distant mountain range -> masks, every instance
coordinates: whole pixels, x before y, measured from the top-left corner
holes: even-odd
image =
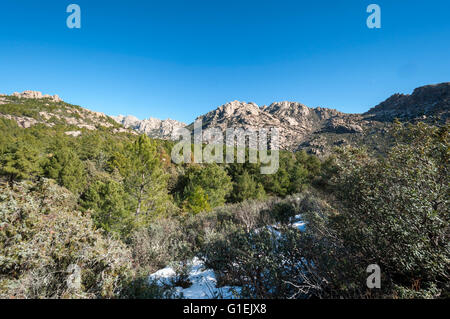
[[[132,129],[142,134],[145,134],[153,138],[167,139],[171,139],[174,133],[178,128],[182,128],[187,126],[186,124],[175,120],[170,119],[162,120],[150,117],[149,119],[140,120],[134,116],[130,115],[126,116],[120,115],[118,116],[111,116],[115,121],[121,124],[126,128]]]
[[[394,94],[386,100],[362,114],[353,114],[343,113],[334,109],[318,107],[311,108],[297,102],[275,102],[268,106],[260,107],[254,103],[232,101],[196,118],[202,121],[203,129],[216,127],[222,130],[233,127],[254,130],[261,128],[278,128],[280,133],[279,142],[281,148],[294,151],[304,149],[313,154],[326,155],[333,146],[346,145],[364,145],[371,149],[382,152],[386,142],[386,133],[395,118],[401,121],[414,122],[421,121],[441,125],[449,122],[450,104],[450,82],[424,86],[415,89],[412,94]],[[39,92],[27,91],[10,95],[0,95],[0,117],[12,119],[24,128],[39,123],[51,124],[56,118],[80,129],[95,129],[100,126],[112,128],[113,133],[125,132],[146,134],[153,138],[170,139],[178,128],[185,127],[192,130],[193,124],[188,125],[172,119],[162,120],[152,118],[141,120],[131,115],[125,116],[121,115],[109,117],[102,113],[91,111],[62,102],[58,96],[43,95]],[[17,103],[30,100],[39,99],[49,106],[49,110],[41,110],[31,117],[20,114],[10,114],[2,110],[2,104]],[[72,128],[67,134],[77,136],[83,132]],[[61,105],[61,110],[55,109],[54,104]]]
[[[327,153],[332,146],[347,144],[357,145],[365,144],[372,148],[379,148],[384,134],[395,118],[410,122],[424,121],[429,123],[440,124],[448,122],[450,107],[450,82],[424,86],[415,89],[411,95],[395,94],[363,114],[349,114],[340,112],[334,109],[318,107],[311,108],[297,102],[275,102],[268,106],[260,107],[254,103],[232,101],[196,118],[202,120],[203,129],[217,127],[223,130],[233,127],[247,129],[269,128],[278,127],[280,134],[280,148],[294,150],[304,149],[319,155]],[[193,124],[188,125],[170,119],[161,121],[153,118],[141,121],[133,116],[112,117],[119,123],[127,127],[156,138],[171,138],[173,132],[180,127],[193,128]]]

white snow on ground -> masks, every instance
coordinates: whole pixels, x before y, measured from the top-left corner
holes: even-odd
[[[215,277],[214,271],[210,269],[206,269],[202,261],[196,257],[191,262],[192,268],[189,274],[189,279],[192,284],[189,288],[175,287],[177,294],[189,299],[210,299],[215,298],[232,299],[236,298],[232,291],[240,292],[240,287],[232,287],[226,286],[218,288],[216,285],[217,281]],[[162,286],[171,284],[176,277],[175,270],[171,267],[166,267],[150,275],[149,278],[151,281],[155,281]]]
[[[296,215],[291,222],[291,226],[303,232],[305,230],[306,224],[306,223],[301,220],[301,215]],[[281,235],[281,234],[278,230],[278,225],[280,224],[276,224],[274,225],[269,225],[265,227],[279,238]]]
[[[296,221],[291,225],[294,227],[295,227],[301,231],[304,231],[305,230],[305,226],[306,226],[305,222],[304,222],[300,220],[301,221]]]
[[[189,273],[189,280],[192,284],[189,288],[175,287],[177,295],[182,296],[187,299],[210,299],[215,298],[232,299],[237,298],[235,293],[240,294],[240,287],[232,287],[228,286],[220,287],[216,287],[217,281],[215,277],[214,271],[210,269],[206,269],[203,263],[199,258],[196,257],[189,262],[192,267]],[[175,281],[176,273],[174,269],[168,266],[168,267],[159,270],[149,276],[149,281],[156,281],[161,286],[170,286]],[[305,230],[306,225],[301,219],[301,215],[296,215],[291,225],[301,231]],[[276,230],[276,225],[266,227],[278,236],[281,236],[280,232]]]

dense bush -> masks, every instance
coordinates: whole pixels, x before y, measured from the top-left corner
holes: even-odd
[[[285,298],[297,296],[297,286],[304,284],[309,293],[316,287],[307,276],[313,267],[310,261],[306,257],[304,235],[290,223],[292,217],[309,209],[311,205],[304,194],[281,201],[270,201],[263,204],[255,202],[247,202],[234,206],[239,208],[239,215],[234,215],[237,219],[235,223],[230,222],[208,233],[201,251],[203,257],[207,266],[214,269],[221,285],[236,285],[241,287],[241,296],[249,298]]]
[[[0,204],[0,296],[6,298],[72,298],[115,297],[121,292],[123,280],[129,275],[131,267],[129,250],[120,242],[104,237],[94,228],[91,218],[73,210],[76,200],[71,193],[47,180],[37,184],[25,182],[13,186],[1,185]],[[74,273],[70,273],[79,266],[80,271],[80,286],[71,286],[68,282]]]
[[[330,219],[329,227],[339,239],[338,245],[345,248],[344,257],[349,265],[363,273],[368,264],[377,264],[382,268],[383,280],[382,291],[386,294],[395,295],[410,290],[436,296],[448,292],[450,279],[450,244],[448,240],[449,232],[450,208],[449,190],[450,178],[448,126],[439,129],[421,124],[404,128],[400,124],[396,129],[397,144],[392,148],[386,158],[374,160],[362,151],[342,150],[336,162],[338,173],[332,181],[333,196],[336,196],[338,214]],[[358,284],[360,276],[347,278],[351,283]]]
[[[227,174],[226,170],[222,167],[216,164],[211,164],[204,166],[196,166],[194,165],[189,168],[183,178],[180,182],[183,189],[183,205],[185,208],[190,209],[197,213],[203,210],[209,211],[208,210],[225,204],[226,198],[229,194],[232,188],[231,178]]]
[[[123,188],[122,184],[113,180],[107,180],[105,181],[97,181],[92,183],[83,194],[80,201],[81,207],[92,212],[92,217],[96,226],[101,228],[112,234],[118,234],[121,238],[126,239],[131,232],[136,228],[134,214],[131,207],[127,203],[128,196]]]
[[[419,124],[407,127],[397,126],[395,134],[397,143],[390,151],[386,158],[374,158],[363,150],[341,149],[333,160],[326,165],[327,173],[331,178],[324,189],[302,194],[296,202],[280,202],[268,208],[269,215],[280,223],[278,227],[245,226],[238,222],[231,223],[219,230],[209,233],[204,242],[202,253],[208,266],[214,269],[223,284],[236,284],[242,287],[243,296],[271,298],[306,298],[310,297],[331,298],[422,298],[448,297],[450,280],[449,213],[449,158],[448,127],[436,128]],[[366,267],[371,264],[378,264],[381,269],[381,289],[368,289],[366,285]],[[302,233],[289,226],[290,216],[300,213],[307,224],[306,231]]]
[[[46,177],[51,178],[58,182],[59,185],[63,186],[76,194],[80,192],[84,189],[86,181],[85,176],[85,166],[74,151],[67,147],[62,146],[57,148],[53,153],[49,154],[48,158],[44,165],[44,173]]]
[[[173,262],[187,259],[193,257],[192,248],[192,244],[188,241],[181,225],[178,220],[171,218],[157,219],[147,228],[135,232],[131,238],[130,246],[133,256],[134,266],[140,269],[145,269],[147,273],[151,273],[159,269],[164,267]]]
[[[255,178],[251,176],[249,172],[245,170],[242,174],[237,176],[233,184],[233,190],[229,196],[231,202],[241,202],[245,200],[252,199],[263,199],[265,196],[265,191],[263,185],[259,182],[257,182]]]
[[[41,170],[38,151],[34,145],[32,140],[27,142],[21,140],[4,146],[2,154],[0,156],[0,173],[8,178],[8,180],[11,184],[14,180],[20,180],[34,178],[41,173]]]

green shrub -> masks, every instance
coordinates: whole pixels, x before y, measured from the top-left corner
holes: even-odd
[[[131,267],[131,255],[122,243],[109,238],[105,238],[94,227],[90,217],[73,210],[76,200],[71,193],[47,180],[43,180],[39,185],[25,182],[13,186],[1,185],[0,204],[0,296],[6,298],[92,298],[97,297],[110,298],[118,296],[122,288],[122,282],[129,275]],[[67,283],[70,274],[67,270],[75,265],[81,270],[81,286],[74,288]]]
[[[331,180],[329,188],[335,200],[330,200],[335,209],[330,210],[321,224],[315,223],[321,218],[312,221],[307,225],[314,225],[311,235],[316,248],[314,261],[318,272],[327,279],[327,295],[335,297],[438,297],[448,295],[450,278],[450,245],[448,241],[450,212],[449,207],[449,184],[450,186],[448,127],[437,128],[419,124],[414,126],[406,126],[398,125],[395,132],[396,144],[389,152],[386,158],[375,159],[362,150],[348,149],[341,150],[334,162],[336,173]],[[381,269],[381,290],[368,290],[364,282],[368,275],[365,271],[369,264],[378,264]]]
[[[170,218],[162,218],[153,221],[148,227],[137,231],[131,236],[130,246],[132,253],[135,267],[139,269],[144,269],[151,273],[166,266],[172,262],[183,260],[193,257],[192,252],[192,244],[188,241],[181,225],[177,220]]]

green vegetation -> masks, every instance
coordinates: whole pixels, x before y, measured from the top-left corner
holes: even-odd
[[[396,144],[384,159],[374,160],[364,151],[352,150],[344,150],[339,153],[336,163],[339,172],[330,182],[331,190],[340,205],[336,206],[339,211],[338,215],[330,219],[330,228],[340,240],[339,245],[345,248],[345,255],[339,256],[357,268],[361,268],[366,264],[377,263],[384,271],[382,292],[398,297],[431,297],[449,293],[450,266],[448,237],[449,233],[450,211],[449,187],[450,181],[448,126],[440,129],[419,124],[405,130],[399,125],[395,128]],[[348,279],[355,287],[359,279],[356,274]]]
[[[207,264],[217,272],[224,285],[234,284],[243,287],[242,296],[254,298],[313,298],[448,298],[450,290],[450,248],[448,240],[450,215],[449,207],[449,154],[448,127],[436,128],[421,124],[405,127],[398,123],[394,130],[395,144],[386,157],[377,159],[361,149],[339,149],[335,157],[327,162],[329,166],[323,173],[329,177],[324,187],[322,179],[320,189],[304,192],[294,201],[285,201],[269,209],[271,216],[280,223],[276,233],[267,228],[261,230],[259,221],[263,218],[264,209],[252,214],[256,226],[248,228],[235,223],[208,237],[203,247],[203,254]],[[372,263],[381,267],[381,289],[368,289],[366,285],[366,267]],[[307,225],[305,233],[288,226],[290,216],[301,214]],[[241,207],[241,215],[246,210]]]
[[[170,264],[178,266],[180,284],[186,285],[186,262],[196,256],[202,258],[206,265],[215,271],[220,285],[237,285],[242,288],[241,296],[252,298],[333,298],[337,297],[428,298],[449,297],[450,268],[449,223],[449,155],[448,126],[438,128],[421,124],[407,126],[397,123],[390,135],[393,145],[384,157],[378,157],[362,149],[339,148],[331,158],[321,160],[302,151],[295,153],[280,151],[280,169],[274,175],[260,175],[260,164],[173,164],[169,156],[173,143],[125,133],[112,133],[112,127],[99,127],[95,130],[78,128],[82,135],[75,137],[64,134],[73,126],[62,122],[55,125],[36,124],[24,130],[12,120],[0,118],[0,293],[0,297],[33,298],[135,298],[172,297],[172,291],[146,282],[148,274]],[[39,112],[62,111],[69,115],[80,108],[61,103],[31,100],[26,102],[12,98],[9,104],[0,105],[0,113],[43,119]],[[366,287],[366,266],[377,263],[382,269],[382,289],[371,290]],[[80,286],[67,284],[74,264],[82,270]],[[291,224],[299,214],[306,223],[306,231],[300,231]]]
[[[4,184],[0,185],[0,298],[111,298],[121,291],[121,286],[131,270],[130,253],[123,243],[104,237],[101,232],[94,228],[91,218],[76,211],[76,197],[67,190],[56,185],[50,180],[43,180],[38,183],[23,182],[15,183],[13,187]],[[76,265],[82,269],[81,286],[69,286],[66,281],[70,274],[70,265]]]

